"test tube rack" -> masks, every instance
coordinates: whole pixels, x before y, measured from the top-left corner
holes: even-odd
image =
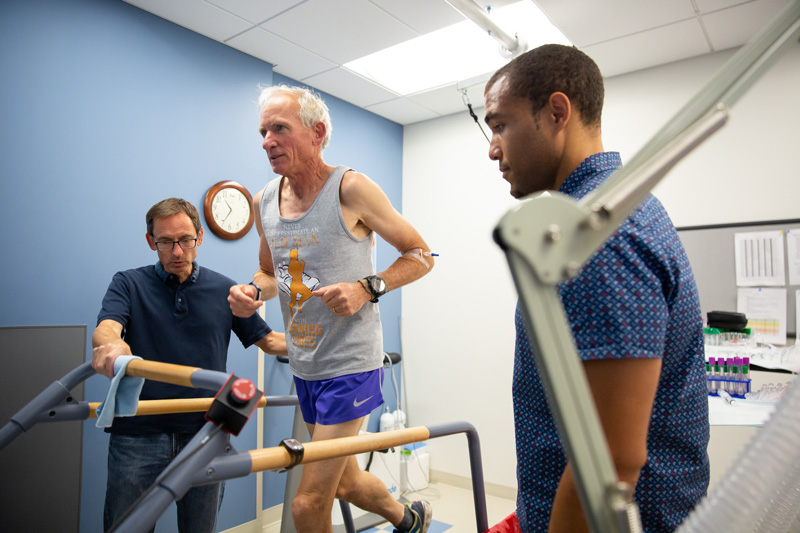
[[[719,396],[717,391],[722,390],[728,393],[731,397],[744,399],[746,394],[751,392],[751,379],[738,380],[723,378],[716,378],[707,377],[707,388],[709,396]]]
[[[749,345],[753,342],[754,338],[752,330],[749,327],[738,331],[716,328],[704,327],[704,341],[706,345],[713,346]]]

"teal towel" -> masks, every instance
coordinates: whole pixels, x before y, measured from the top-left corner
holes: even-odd
[[[139,396],[145,380],[139,377],[126,377],[125,370],[130,361],[134,359],[143,359],[138,356],[132,355],[128,356],[119,356],[115,361],[114,366],[115,374],[110,383],[110,387],[106,399],[96,410],[97,416],[96,427],[110,427],[113,422],[114,416],[131,416],[135,415],[138,405]]]

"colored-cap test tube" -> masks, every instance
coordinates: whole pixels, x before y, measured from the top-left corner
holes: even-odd
[[[716,390],[716,385],[714,368],[715,364],[715,358],[710,357],[707,364],[707,389],[709,393],[714,393]]]
[[[749,383],[750,378],[749,371],[749,357],[742,357],[742,363],[740,372],[741,376],[740,378],[742,381],[742,396],[749,392]]]

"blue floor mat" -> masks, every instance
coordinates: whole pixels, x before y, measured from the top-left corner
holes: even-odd
[[[451,529],[454,526],[432,519],[429,527],[426,533],[444,533]],[[392,525],[388,523],[364,530],[359,533],[391,533],[394,529]]]

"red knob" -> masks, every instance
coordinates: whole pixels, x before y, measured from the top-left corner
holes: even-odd
[[[242,404],[249,402],[255,395],[257,390],[253,382],[245,378],[239,378],[233,382],[230,395],[235,402]]]

